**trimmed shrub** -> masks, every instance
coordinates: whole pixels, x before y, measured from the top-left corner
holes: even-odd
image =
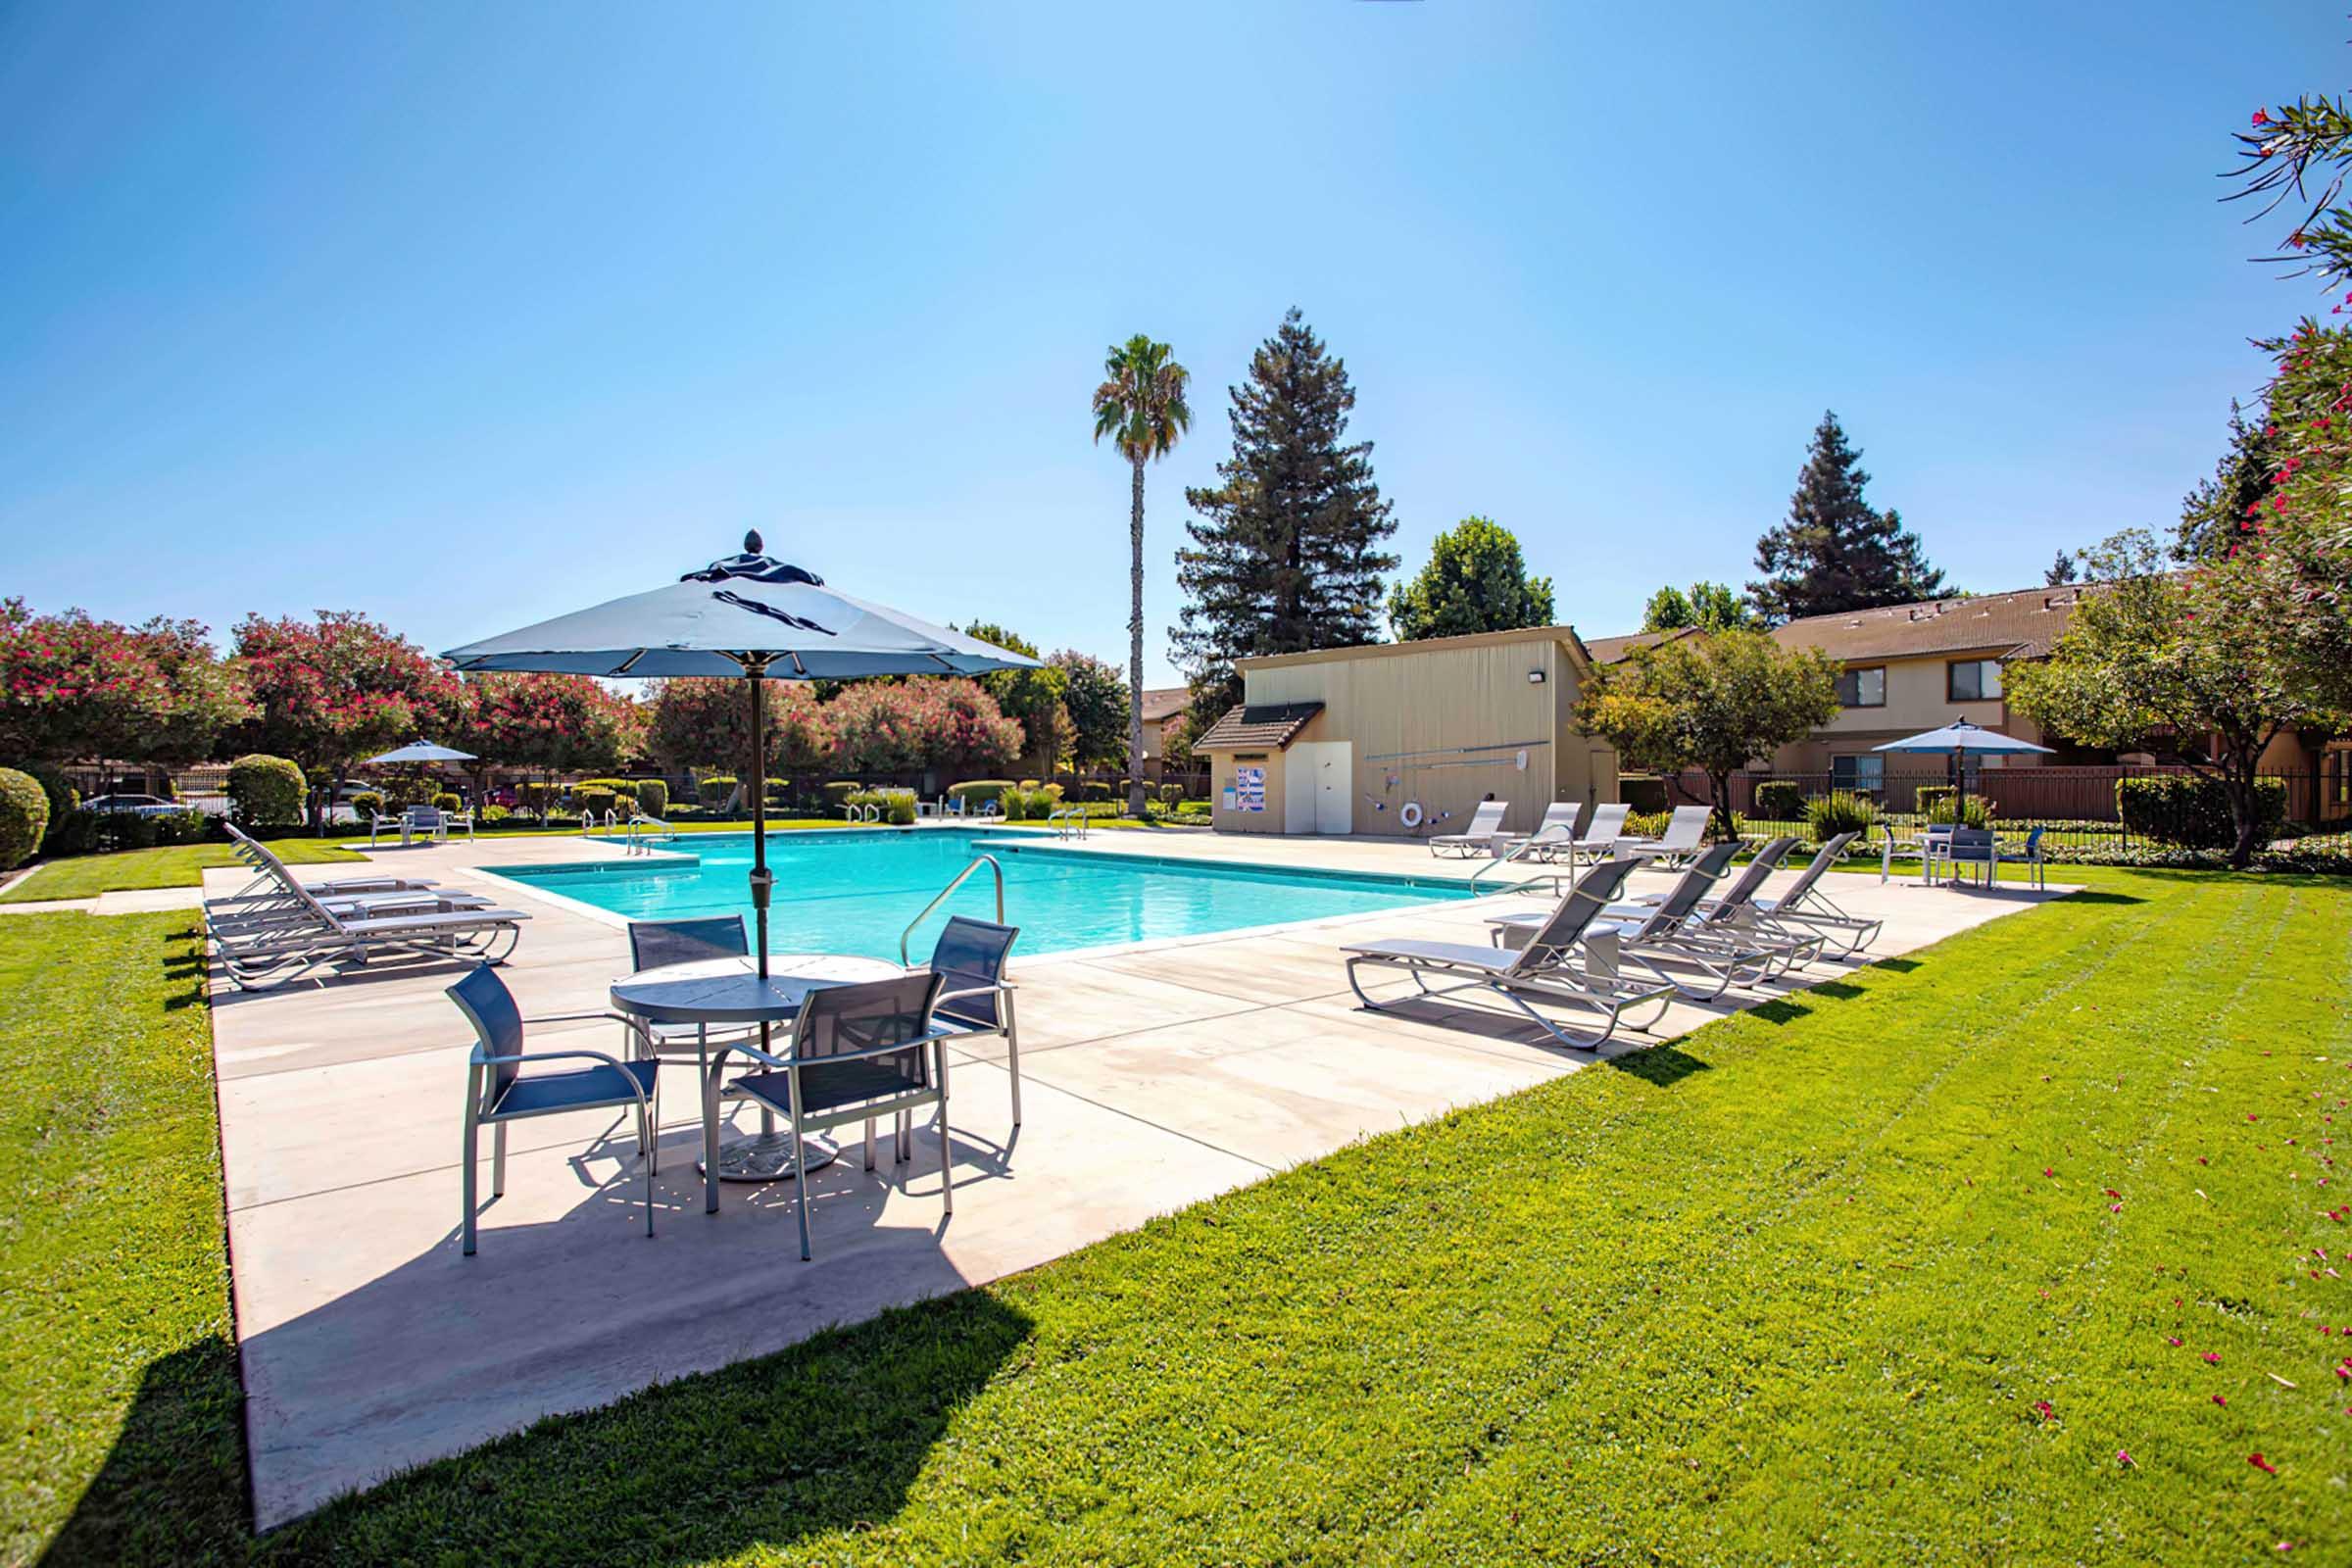
[[[641,780],[636,784],[635,796],[638,809],[647,816],[662,817],[668,808],[669,795],[668,785],[663,779]]]
[[[554,786],[543,780],[530,780],[519,783],[514,787],[518,806],[538,816],[545,818],[555,796]]]
[[[62,770],[51,764],[35,764],[24,770],[41,785],[48,803],[50,827],[53,832],[65,816],[79,808],[81,802],[80,793],[68,780]]]
[[[1790,821],[1802,819],[1805,808],[1805,800],[1802,788],[1795,781],[1775,779],[1759,783],[1754,787],[1752,809],[1755,817],[1779,821]]]
[[[916,820],[916,797],[914,791],[905,788],[859,789],[845,797],[843,804],[846,808],[861,812],[868,806],[880,807],[883,820],[896,825],[910,825]]]
[[[1113,799],[1113,793],[1110,785],[1106,782],[1096,780],[1090,780],[1081,782],[1080,797],[1083,802],[1106,802]]]
[[[302,770],[290,760],[264,754],[251,754],[234,760],[228,769],[226,789],[234,818],[248,828],[299,825],[303,821],[307,788]]]
[[[168,813],[159,813],[146,819],[154,825],[154,843],[160,845],[182,845],[203,843],[210,834],[211,819],[201,810],[191,808]]]
[[[1157,795],[1160,802],[1171,808],[1179,807],[1185,800],[1184,787],[1178,783],[1162,783],[1158,788]]]
[[[27,773],[11,768],[0,768],[0,872],[12,870],[31,857],[42,845],[50,821],[50,801],[40,781]]]
[[[600,819],[616,807],[617,797],[612,789],[604,785],[582,783],[571,790],[571,801],[574,808],[584,818],[591,815]]]
[[[1016,787],[1012,781],[993,779],[976,779],[955,784],[947,791],[948,797],[967,802],[967,809],[976,808],[987,801],[998,800]]]
[[[509,808],[499,805],[493,804],[482,808],[478,814],[478,821],[485,825],[500,823],[509,819],[512,814]]]
[[[571,785],[574,792],[583,789],[606,789],[617,797],[633,790],[633,781],[611,777],[594,777],[580,780]]]
[[[384,812],[386,808],[386,798],[380,790],[366,790],[354,793],[349,803],[356,815],[364,820]]]
[[[699,780],[696,786],[697,799],[705,808],[715,808],[722,807],[736,790],[738,780],[731,774],[710,774]]]
[[[1834,790],[1830,794],[1812,799],[1806,803],[1805,818],[1812,843],[1823,844],[1841,833],[1854,832],[1866,833],[1880,821],[1878,807],[1869,798],[1846,791]]]
[[[822,785],[822,794],[828,807],[828,814],[838,813],[842,807],[850,803],[852,797],[862,792],[863,786],[855,781],[832,781]]]
[[[434,795],[429,803],[437,809],[445,813],[452,814],[460,812],[466,808],[462,795],[450,792],[442,792]]]
[[[2235,835],[2227,790],[2220,780],[2201,775],[2177,774],[2120,779],[2117,784],[2117,808],[2127,833],[2142,835],[2160,844],[2184,849],[2229,849],[2234,847]],[[2268,778],[2256,780],[2257,843],[2275,837],[2283,818],[2285,788],[2283,780]]]
[[[1962,803],[1957,803],[1951,789],[1940,789],[1939,798],[1926,805],[1926,821],[1935,825],[1949,825],[1954,823],[1956,810],[1959,815],[1959,825],[1975,828],[1987,828],[1993,824],[1994,813],[1989,803],[1980,796],[1970,796]]]

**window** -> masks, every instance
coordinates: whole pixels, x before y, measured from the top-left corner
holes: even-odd
[[[1998,701],[2002,696],[2001,670],[1998,661],[1984,660],[1947,662],[1947,698],[1954,702],[1981,701]]]
[[[1884,758],[1874,755],[1841,755],[1831,758],[1833,789],[1852,792],[1876,794],[1884,787]]]
[[[1837,690],[1838,701],[1845,708],[1876,708],[1885,706],[1886,672],[1882,665],[1844,669],[1838,677]]]

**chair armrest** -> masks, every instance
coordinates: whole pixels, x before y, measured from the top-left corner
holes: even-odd
[[[942,992],[935,999],[935,1004],[970,997],[1008,994],[1017,988],[1010,981],[1001,981],[995,984]]]
[[[530,1025],[559,1022],[601,1020],[619,1022],[634,1027],[642,1021],[624,1014],[608,1010],[566,1014],[541,1015],[523,1018],[520,1022]]]
[[[526,1064],[531,1062],[559,1059],[587,1059],[613,1067],[630,1083],[635,1098],[642,1103],[646,1102],[647,1097],[621,1059],[605,1053],[583,1050],[565,1050],[528,1053],[514,1055],[492,1056],[479,1054],[478,1048],[469,1064],[475,1067],[511,1064]]]
[[[834,1053],[811,1058],[794,1057],[786,1064],[803,1068],[812,1068],[841,1063],[853,1062],[899,1054],[937,1043],[965,1037],[970,1031],[950,1029],[932,1031],[906,1041],[853,1053]]]

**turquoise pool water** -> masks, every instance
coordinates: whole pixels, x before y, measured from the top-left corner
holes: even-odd
[[[896,960],[903,928],[978,853],[993,854],[1004,869],[1006,921],[1022,929],[1017,952],[1029,954],[1216,932],[1395,907],[1464,896],[1458,883],[1437,879],[1249,868],[1058,850],[1050,841],[954,829],[769,833],[768,861],[775,876],[770,951],[847,953]],[[661,919],[738,912],[753,926],[747,884],[753,842],[747,834],[683,835],[674,846],[693,865],[639,859],[572,866],[515,867],[500,874],[631,919]],[[984,866],[916,933],[910,949],[917,957],[928,953],[939,922],[950,911],[994,918],[994,882]]]

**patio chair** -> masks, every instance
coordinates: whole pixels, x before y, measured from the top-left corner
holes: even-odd
[[[1434,835],[1426,841],[1434,857],[1468,858],[1489,852],[1499,835],[1508,803],[1491,800],[1478,804],[1468,824],[1460,833]]]
[[[1964,866],[1982,866],[1984,884],[1989,887],[1993,882],[1999,858],[1995,835],[1991,829],[1957,825],[1951,828],[1942,855],[1950,876],[1955,883],[1961,878]]]
[[[1630,805],[1623,803],[1598,804],[1585,831],[1563,847],[1544,847],[1536,852],[1540,858],[1556,861],[1564,856],[1572,867],[1597,862],[1611,858],[1616,845],[1622,840],[1624,825],[1631,811]]]
[[[1546,807],[1543,817],[1533,834],[1500,834],[1495,836],[1507,853],[1525,846],[1527,858],[1540,858],[1550,852],[1551,845],[1566,846],[1574,843],[1578,821],[1582,811],[1581,802],[1556,801]]]
[[[1883,919],[1852,915],[1835,904],[1819,886],[1824,873],[1836,864],[1860,834],[1851,832],[1835,836],[1823,846],[1788,888],[1776,897],[1753,897],[1748,904],[1754,919],[1768,928],[1786,931],[1791,927],[1813,930],[1825,935],[1842,934],[1841,956],[1850,956],[1866,949],[1883,930]]]
[[[750,947],[741,913],[666,921],[631,921],[628,925],[632,972],[716,958],[749,956]],[[673,1024],[631,1022],[631,1030],[659,1060],[685,1063],[688,1052],[699,1072],[708,1072],[711,1043],[759,1039],[758,1025],[722,1025],[714,1031],[709,1024]],[[655,1105],[658,1118],[660,1092],[656,1089]]]
[[[658,1062],[650,1055],[626,1060],[585,1049],[526,1052],[526,1026],[604,1019],[629,1024],[620,1014],[600,1012],[522,1018],[504,981],[484,964],[446,991],[471,1024],[477,1038],[468,1061],[463,1175],[463,1255],[476,1253],[478,1133],[484,1123],[493,1127],[493,1198],[504,1195],[507,1122],[577,1111],[618,1109],[635,1111],[639,1153],[645,1167],[646,1235],[654,1235],[653,1180],[658,1168],[658,1128],[651,1105]],[[563,1072],[523,1074],[524,1064],[556,1060],[587,1061],[594,1065]]]
[[[2041,825],[2029,830],[2021,850],[2013,852],[1996,851],[1993,874],[1997,879],[1998,866],[2002,864],[2022,864],[2028,868],[2032,886],[2038,890],[2046,890],[2046,859],[2041,841],[2047,829]]]
[[[279,986],[326,964],[347,960],[363,964],[378,950],[408,951],[473,957],[484,963],[499,964],[515,946],[526,911],[494,907],[341,916],[297,883],[293,890],[304,915],[249,933],[232,930],[213,933],[214,953],[234,984],[245,990],[262,990]]]
[[[1620,923],[1615,953],[1618,959],[1656,977],[1693,1000],[1712,1002],[1733,986],[1761,983],[1786,966],[1788,948],[1784,942],[1712,927],[1697,909],[1707,888],[1721,879],[1741,845],[1729,842],[1706,849],[1658,903],[1614,903],[1599,911],[1603,918]],[[1497,915],[1488,922],[1497,944],[1531,939],[1539,928],[1526,915]],[[1668,974],[1658,965],[1664,961],[1697,969],[1714,982],[1711,989],[1696,987]],[[1640,862],[1622,858],[1609,863],[1630,868]],[[1597,870],[1586,879],[1589,884],[1601,873]]]
[[[1680,867],[1700,848],[1713,808],[1704,806],[1675,807],[1667,827],[1660,838],[1653,840],[1619,840],[1612,852],[1620,857],[1654,858],[1664,867]]]
[[[780,1117],[793,1137],[798,1179],[795,1190],[804,1261],[811,1257],[804,1139],[809,1134],[861,1122],[868,1127],[864,1168],[874,1168],[871,1126],[883,1113],[897,1116],[893,1160],[904,1163],[910,1157],[912,1112],[936,1104],[940,1131],[943,1211],[953,1215],[952,1138],[948,1120],[948,1044],[962,1031],[935,1026],[934,1005],[947,981],[938,973],[923,970],[870,983],[823,987],[808,992],[793,1024],[789,1053],[780,1056],[741,1043],[721,1048],[718,1061],[737,1052],[766,1067],[736,1079],[727,1088]]]
[[[1346,947],[1348,982],[1367,1010],[1388,1010],[1361,988],[1359,968],[1401,970],[1414,980],[1419,997],[1438,998],[1480,989],[1503,999],[1559,1044],[1592,1051],[1609,1041],[1627,1009],[1654,1002],[1657,1010],[1635,1026],[1641,1028],[1662,1014],[1677,988],[1668,978],[1628,983],[1620,967],[1616,948],[1620,927],[1595,921],[1602,907],[1619,893],[1638,862],[1627,860],[1598,865],[1552,906],[1516,950],[1463,943],[1395,939]],[[1588,1037],[1569,1032],[1538,1010],[1537,1004],[1589,1008],[1606,1021],[1598,1034]]]
[[[1006,1042],[1012,1125],[1019,1128],[1022,1119],[1020,1067],[1012,984],[1004,977],[1008,956],[1019,929],[958,915],[947,920],[927,965],[928,971],[941,977],[945,985],[937,1000],[934,1017],[969,1035],[1000,1034]]]
[[[469,841],[472,837],[472,816],[470,812],[445,812],[429,804],[410,807],[405,814],[411,833],[424,835],[428,842],[447,843],[454,828],[463,826]],[[608,827],[612,814],[608,812]]]
[[[272,889],[297,881],[283,860],[268,848],[232,823],[221,823],[231,841],[232,852],[260,874],[239,893],[207,903],[216,906],[225,906],[248,897],[267,886]],[[302,884],[318,897],[334,897],[369,893],[424,890],[438,886],[433,880],[387,875],[374,875]],[[274,891],[263,896],[275,897]]]

